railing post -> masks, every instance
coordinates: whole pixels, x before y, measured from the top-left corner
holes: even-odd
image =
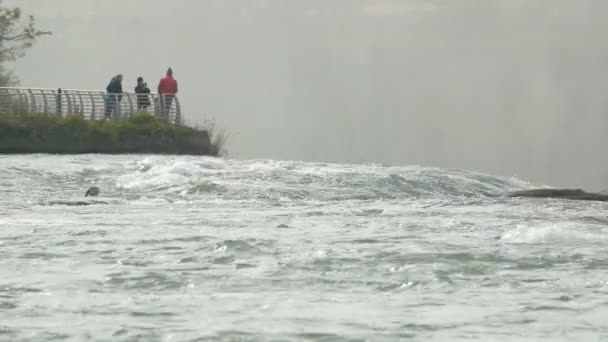
[[[40,93],[42,96],[43,97],[44,109],[43,113],[48,114],[48,106],[47,95],[45,91],[44,90],[40,90]]]
[[[56,98],[56,114],[60,116],[61,118],[62,114],[62,90],[60,87],[57,91]]]
[[[91,102],[91,114],[90,116],[91,120],[95,121],[96,119],[96,109],[94,97],[92,92],[88,91]]]
[[[0,110],[3,112],[10,112],[10,108],[11,98],[10,94],[9,89],[5,88],[0,91]]]
[[[17,113],[20,112],[22,105],[21,92],[17,87],[15,90],[17,97],[16,95],[17,100],[12,103],[12,107],[13,112]]]
[[[165,105],[165,95],[160,93],[159,94],[159,102],[160,110],[159,108],[160,116],[163,117],[165,116],[165,110],[166,112]]]
[[[129,94],[125,94],[128,99],[129,103],[129,111],[128,116],[132,116],[134,112],[134,110],[132,98]]]
[[[84,118],[84,103],[82,97],[82,92],[79,91],[77,94],[78,94],[80,105],[80,107],[78,111],[78,114],[83,116]]]
[[[151,96],[154,104],[154,114],[155,116],[159,116],[161,115],[160,112],[161,105],[160,104],[160,94],[155,94]]]
[[[176,109],[175,123],[180,125],[182,124],[181,117],[181,106],[179,100],[177,96],[174,97],[174,98]]]
[[[30,112],[35,113],[37,112],[35,97],[33,93],[32,89],[28,89],[28,92],[30,96]]]
[[[73,110],[72,105],[73,107],[72,100],[70,97],[70,92],[66,91],[64,91],[67,102],[67,111],[66,116],[68,116],[72,115]]]

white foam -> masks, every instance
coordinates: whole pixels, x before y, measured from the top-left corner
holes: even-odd
[[[215,173],[226,168],[226,162],[220,159],[208,157],[194,158],[175,158],[147,157],[137,163],[137,170],[120,176],[116,180],[117,187],[125,189],[153,189],[175,187],[181,188],[208,176],[211,173]]]
[[[152,163],[147,157],[144,161],[140,162],[140,169],[134,172],[128,173],[118,177],[116,181],[117,187],[125,189],[135,189],[150,188],[169,187],[188,183],[190,175],[188,168],[183,166],[183,162],[176,161]]]
[[[502,235],[501,240],[505,242],[516,243],[529,243],[534,244],[543,243],[552,244],[586,242],[606,242],[607,238],[603,235],[596,232],[592,232],[582,224],[578,224],[567,222],[562,223],[546,224],[529,226],[527,225],[518,225],[515,229],[508,231]]]

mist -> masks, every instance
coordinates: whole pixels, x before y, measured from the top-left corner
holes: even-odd
[[[5,0],[3,4],[18,6],[35,17],[40,29],[53,31],[53,35],[41,39],[24,58],[12,64],[25,87],[104,89],[113,74],[125,74],[124,88],[132,91],[137,77],[142,75],[153,89],[169,65],[178,79],[183,113],[191,125],[213,119],[230,133],[228,148],[231,157],[434,166],[518,177],[539,184],[580,187],[598,191],[608,188],[608,163],[603,153],[608,143],[608,96],[605,88],[608,52],[603,32],[608,32],[608,2],[601,0],[306,0],[128,0]]]

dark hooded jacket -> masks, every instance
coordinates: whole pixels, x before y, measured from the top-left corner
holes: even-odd
[[[111,82],[109,84],[106,89],[108,93],[113,94],[122,94],[123,92],[122,85],[121,81],[117,78],[113,78]],[[122,95],[117,96],[119,102],[122,98]]]

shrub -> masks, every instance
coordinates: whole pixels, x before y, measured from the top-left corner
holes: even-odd
[[[83,153],[110,153],[114,154],[131,153],[145,153],[211,155],[218,156],[220,149],[213,145],[208,131],[173,124],[164,118],[156,117],[146,113],[139,113],[123,119],[110,121],[89,121],[78,115],[63,117],[52,114],[0,114],[0,153],[47,153],[68,154]]]

